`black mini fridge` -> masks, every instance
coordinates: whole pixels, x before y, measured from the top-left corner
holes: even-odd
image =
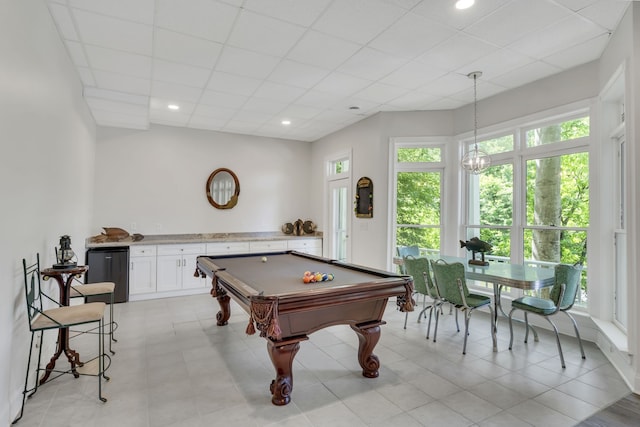
[[[128,279],[129,247],[109,247],[107,248],[91,248],[86,253],[86,262],[89,268],[85,275],[85,283],[106,282],[115,282],[114,301],[116,303],[128,302],[129,297],[129,283]],[[87,298],[87,302],[104,302],[109,303],[110,301],[108,296],[95,296]]]

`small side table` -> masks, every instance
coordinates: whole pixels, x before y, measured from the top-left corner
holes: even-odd
[[[67,268],[52,268],[42,269],[41,273],[43,280],[48,280],[53,279],[58,283],[60,296],[59,303],[63,306],[69,306],[71,284],[74,278],[82,276],[88,270],[88,266],[75,266]],[[69,332],[68,328],[60,328],[59,333],[56,351],[47,365],[45,375],[40,381],[40,385],[45,383],[55,365],[56,361],[63,352],[71,365],[71,369],[75,377],[79,377],[79,374],[75,371],[76,366],[81,367],[83,365],[77,352],[69,347]]]

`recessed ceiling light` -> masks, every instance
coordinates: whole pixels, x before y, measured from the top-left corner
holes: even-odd
[[[476,0],[458,0],[457,2],[456,0],[455,6],[456,8],[461,10],[469,8],[474,5],[475,1]]]
[[[284,120],[283,121],[282,119],[281,124],[286,126],[291,124],[291,121],[286,119]]]
[[[170,104],[166,107],[169,109],[174,111],[179,110],[180,107],[178,105],[174,104]]]

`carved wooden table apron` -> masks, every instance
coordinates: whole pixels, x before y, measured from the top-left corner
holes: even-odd
[[[325,327],[341,324],[348,324],[359,338],[358,359],[363,375],[368,378],[378,378],[380,363],[373,351],[380,338],[382,318],[389,297],[396,296],[399,310],[413,310],[411,297],[413,284],[409,276],[403,276],[289,251],[281,253],[255,254],[213,257],[198,257],[198,274],[212,276],[212,296],[218,300],[221,309],[216,316],[218,326],[226,325],[230,316],[230,298],[234,298],[250,316],[246,332],[251,335],[257,331],[267,340],[267,349],[277,377],[270,384],[273,405],[285,405],[290,402],[293,385],[292,365],[301,341],[308,340],[308,335]],[[335,275],[334,281],[303,284],[302,279],[304,271],[325,271]],[[267,257],[267,262],[261,262],[263,256]]]
[[[59,303],[64,306],[68,306],[70,298],[70,290],[73,279],[81,276],[88,270],[88,266],[78,266],[74,267],[61,269],[53,268],[49,268],[41,270],[41,274],[44,280],[54,279],[59,287]],[[81,367],[83,365],[77,352],[69,347],[69,332],[68,328],[60,328],[58,334],[57,346],[56,351],[47,365],[45,374],[40,381],[40,385],[45,383],[55,365],[57,360],[63,352],[71,365],[71,369],[76,379],[80,376],[75,370],[76,366]]]

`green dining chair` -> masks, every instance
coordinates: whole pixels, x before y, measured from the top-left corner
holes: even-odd
[[[493,352],[497,351],[497,343],[494,313],[491,304],[491,298],[487,296],[478,294],[470,293],[467,287],[465,277],[465,267],[461,262],[449,263],[443,260],[431,260],[431,267],[433,272],[436,285],[444,299],[448,303],[452,304],[456,309],[456,324],[458,332],[460,330],[457,317],[458,310],[465,314],[465,335],[463,349],[463,354],[466,354],[469,323],[473,310],[482,307],[488,307],[490,312],[491,326],[491,333],[493,345]]]
[[[509,314],[510,336],[509,350],[512,350],[513,338],[513,321],[512,316],[515,310],[520,310],[524,311],[525,331],[526,329],[524,343],[527,343],[529,330],[528,313],[536,314],[544,317],[551,325],[554,331],[562,368],[566,368],[557,327],[550,318],[559,312],[563,312],[571,319],[579,343],[582,359],[586,359],[581,339],[576,321],[569,312],[574,303],[579,287],[582,270],[582,265],[578,264],[574,265],[560,264],[555,265],[555,282],[551,290],[549,299],[530,296],[525,296],[512,301],[512,308]]]
[[[436,312],[436,321],[434,331],[434,342],[437,333],[438,317],[438,312],[444,301],[441,297],[432,279],[429,265],[430,263],[428,259],[423,257],[416,257],[409,255],[403,259],[407,274],[412,276],[414,281],[414,295],[417,294],[423,295],[423,307],[418,316],[417,322],[420,323],[422,317],[426,318],[426,311],[429,310],[429,319],[427,329],[426,338],[429,339],[430,329],[434,308]],[[408,315],[408,311],[405,315],[404,329],[406,329]],[[427,296],[431,299],[431,303],[427,305],[426,300]]]
[[[404,260],[407,256],[411,256],[417,258],[420,256],[420,251],[418,245],[413,245],[411,246],[397,246],[396,249],[398,257]],[[407,274],[404,264],[400,264],[400,274]]]

